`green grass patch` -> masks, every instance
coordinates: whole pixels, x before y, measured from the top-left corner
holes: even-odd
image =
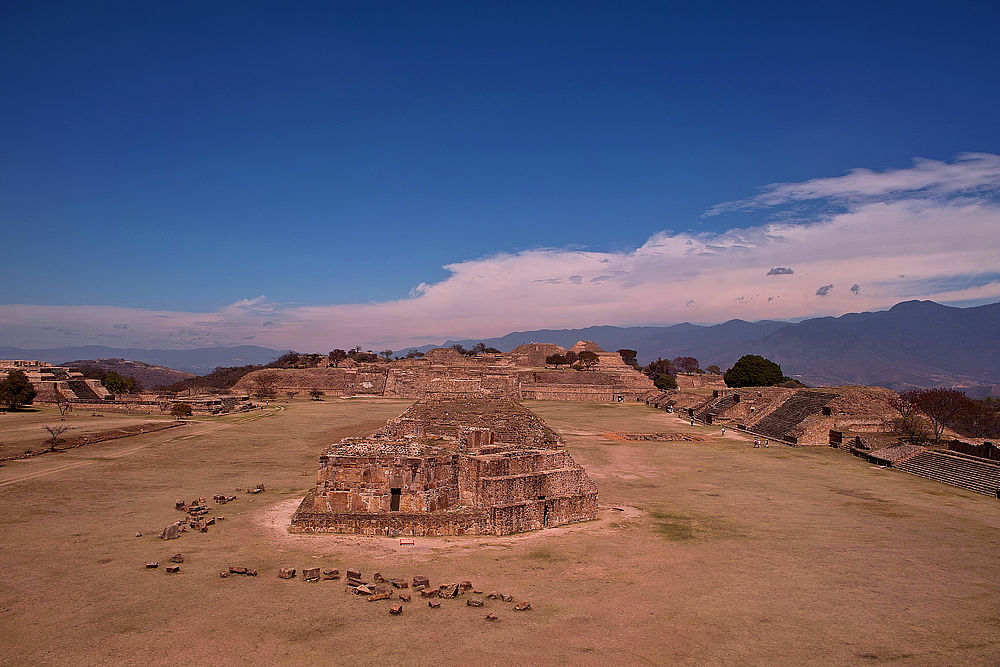
[[[650,515],[654,520],[654,524],[656,531],[671,541],[684,541],[694,539],[695,535],[695,531],[692,519],[686,516],[662,512],[651,512]]]

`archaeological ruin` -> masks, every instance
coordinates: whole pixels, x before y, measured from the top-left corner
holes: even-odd
[[[102,402],[112,397],[111,393],[101,385],[99,380],[85,378],[83,374],[71,368],[56,366],[50,363],[33,360],[0,360],[0,372],[5,374],[10,370],[21,370],[26,374],[37,393],[35,402],[75,401],[80,402]]]
[[[697,422],[725,426],[784,443],[795,445],[830,445],[832,438],[866,437],[885,432],[893,419],[899,416],[896,392],[880,387],[845,386],[814,389],[799,389],[779,387],[753,387],[713,390],[711,396],[680,391],[650,391],[640,399],[649,405],[670,410]]]
[[[512,399],[478,392],[425,397],[369,437],[347,438],[327,448],[321,455],[316,487],[302,502],[291,522],[291,533],[351,533],[371,535],[505,535],[594,519],[597,514],[597,488],[580,465],[563,449],[561,439],[534,414]]]
[[[34,404],[66,404],[70,410],[94,410],[140,414],[169,414],[174,404],[184,402],[190,406],[194,415],[216,415],[249,410],[253,408],[249,395],[232,393],[215,395],[187,396],[166,396],[151,392],[120,396],[114,395],[103,386],[100,380],[87,378],[80,371],[68,366],[56,366],[50,363],[34,360],[0,360],[0,373],[4,374],[11,369],[23,371],[37,393]]]
[[[237,392],[254,393],[255,379],[265,373],[273,376],[277,393],[289,391],[306,392],[317,390],[331,396],[370,396],[419,399],[426,396],[473,392],[514,400],[533,399],[614,402],[634,401],[654,387],[650,379],[624,362],[618,353],[604,351],[593,342],[582,341],[571,347],[572,351],[593,351],[599,359],[594,368],[579,370],[546,368],[545,358],[568,351],[555,344],[533,343],[521,345],[509,353],[480,354],[469,358],[450,348],[440,348],[428,351],[422,359],[406,359],[385,363],[363,363],[345,362],[344,367],[289,369],[270,369],[253,372],[243,377],[232,389]]]

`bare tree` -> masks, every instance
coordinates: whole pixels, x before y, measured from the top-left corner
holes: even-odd
[[[289,400],[293,399],[299,392],[297,391],[286,391],[285,393]]]
[[[61,416],[65,416],[70,408],[70,404],[68,399],[56,390],[56,397],[55,401],[56,405],[59,410]]]
[[[937,388],[906,392],[901,395],[904,400],[912,405],[930,419],[936,444],[939,444],[945,427],[952,422],[967,409],[970,401],[962,392],[954,389],[945,389]]]
[[[254,374],[251,380],[252,385],[252,389],[251,393],[259,399],[273,399],[276,395],[276,389],[278,382],[278,376],[275,372],[269,371],[263,371]]]
[[[50,434],[50,438],[44,442],[50,446],[46,451],[51,452],[56,451],[57,446],[60,441],[60,436],[64,433],[72,428],[72,427],[65,425],[61,425],[49,426],[48,425],[41,427]]]

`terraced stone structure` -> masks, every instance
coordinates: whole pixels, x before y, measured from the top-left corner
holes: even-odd
[[[33,360],[0,360],[0,371],[5,377],[8,370],[22,370],[37,392],[35,402],[40,403],[61,401],[80,402],[100,402],[113,398],[110,392],[102,386],[99,380],[88,379],[80,372],[72,368],[56,366],[50,363]]]
[[[776,387],[749,387],[736,389],[714,390],[712,398],[681,392],[650,392],[642,398],[647,404],[662,408],[671,408],[684,416],[706,423],[735,427],[764,437],[797,445],[829,445],[833,434],[842,439],[886,432],[899,413],[896,407],[897,395],[889,389],[878,387],[846,386],[817,389],[799,389]]]
[[[294,533],[349,533],[386,536],[487,534],[504,535],[594,519],[597,514],[597,487],[563,447],[561,440],[537,416],[513,400],[474,393],[422,399],[370,436],[363,438],[346,438],[321,454],[316,487],[302,502],[288,529]]]
[[[278,392],[319,390],[330,396],[371,396],[420,399],[429,396],[477,392],[483,395],[517,400],[534,399],[604,402],[630,402],[654,388],[651,380],[624,362],[618,353],[605,352],[593,342],[580,341],[570,349],[594,351],[598,357],[598,364],[591,370],[550,369],[545,367],[545,358],[567,350],[555,344],[531,343],[519,346],[509,353],[484,354],[467,357],[450,348],[431,349],[421,360],[411,359],[337,367],[298,369],[271,369],[253,372],[243,377],[232,389],[237,392],[253,392],[255,375],[266,372],[276,377]]]

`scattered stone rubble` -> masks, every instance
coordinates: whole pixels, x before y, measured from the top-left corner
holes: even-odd
[[[615,436],[627,441],[653,441],[658,442],[681,441],[699,442],[707,440],[705,437],[693,434],[683,433],[646,433],[624,432],[615,432]]]
[[[402,590],[411,590],[409,581],[404,578],[386,578],[379,571],[372,575],[373,583],[365,582],[360,571],[356,569],[348,569],[345,581],[347,592],[371,602],[390,600],[397,601],[390,608],[390,614],[400,615],[405,604],[412,601],[411,594]],[[419,592],[421,597],[427,599],[429,609],[441,609],[443,600],[459,598],[470,592],[477,597],[466,597],[466,606],[476,608],[487,607],[489,601],[512,603],[515,599],[510,595],[493,591],[485,596],[475,588],[470,580],[443,583],[432,589],[428,577],[416,574],[412,579],[412,590]],[[319,581],[321,571],[323,580],[339,579],[339,569],[322,569],[317,567],[301,569],[301,578],[305,581]],[[256,577],[256,571],[234,566],[221,573],[222,578],[237,573]],[[280,568],[277,577],[283,579],[294,579],[299,571],[295,568]],[[525,600],[517,603],[512,609],[516,611],[526,611],[531,609],[531,603]],[[486,620],[498,620],[496,614],[489,613]]]

